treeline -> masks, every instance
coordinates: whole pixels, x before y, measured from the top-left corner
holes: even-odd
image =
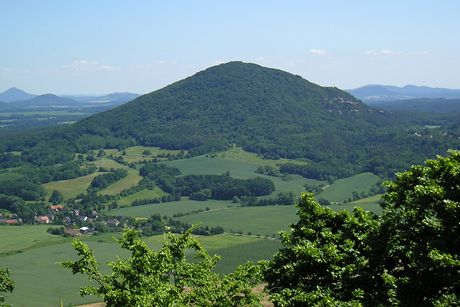
[[[158,204],[164,202],[180,201],[180,195],[174,194],[167,194],[160,197],[152,198],[138,199],[134,200],[131,204],[131,206],[138,206],[150,204]]]
[[[101,190],[122,179],[126,177],[128,174],[127,170],[123,169],[111,169],[109,173],[102,174],[97,176],[93,178],[88,189],[89,190],[93,191],[97,191]]]
[[[203,201],[210,198],[221,200],[230,200],[235,196],[239,197],[248,196],[256,196],[267,195],[273,192],[275,188],[272,181],[263,178],[239,179],[232,178],[229,173],[218,175],[190,175],[178,177],[181,173],[177,168],[171,167],[162,164],[148,163],[140,168],[140,175],[153,181],[164,191],[173,195],[189,196],[191,199]]]
[[[261,206],[284,205],[294,205],[298,200],[298,199],[293,192],[279,192],[276,197],[272,198],[257,199],[256,197],[245,197],[241,198],[241,202],[240,200],[242,206]],[[236,202],[240,202],[238,201],[233,201]]]
[[[177,178],[176,185],[181,191],[182,195],[191,197],[193,199],[204,200],[208,198],[223,200],[230,200],[235,196],[239,197],[246,196],[258,196],[267,195],[273,192],[275,188],[272,181],[260,177],[247,179],[235,179],[226,174],[221,175],[190,175]]]
[[[30,203],[26,203],[23,199],[16,196],[0,194],[0,209],[6,210],[16,215],[21,219],[23,223],[33,223],[36,216],[43,215],[47,213],[47,204],[40,202]]]
[[[144,236],[149,236],[162,233],[167,229],[173,233],[183,233],[193,226],[190,224],[169,218],[167,216],[163,216],[156,214],[145,220],[141,220],[136,222],[135,228],[140,229]],[[206,236],[210,236],[220,234],[224,232],[224,228],[219,226],[212,227],[206,226],[196,226],[193,230],[193,234]]]

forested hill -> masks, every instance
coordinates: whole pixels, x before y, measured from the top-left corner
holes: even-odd
[[[369,171],[379,174],[391,174],[412,164],[459,146],[458,129],[450,130],[446,127],[428,130],[414,130],[404,121],[387,112],[369,107],[341,89],[318,86],[300,77],[283,71],[241,62],[230,62],[209,68],[157,91],[139,97],[133,101],[109,111],[95,115],[69,127],[59,128],[41,135],[0,143],[5,151],[14,150],[24,151],[38,163],[43,163],[44,157],[49,161],[60,162],[72,152],[85,152],[89,149],[124,147],[135,144],[175,149],[188,149],[191,156],[221,150],[234,145],[270,158],[284,157],[306,159],[315,174],[343,177],[364,171]],[[292,172],[312,174],[311,170],[292,170]]]
[[[366,106],[349,94],[336,88],[325,88],[283,71],[240,62],[231,62],[207,69],[155,92],[144,95],[125,105],[82,121],[74,127],[81,132],[111,135],[134,138],[139,144],[160,146],[168,148],[192,149],[202,152],[224,149],[228,144],[236,144],[249,150],[277,156],[317,158],[312,152],[314,148],[331,151],[342,150],[346,139],[356,133],[361,133],[370,128],[366,119],[374,110]]]

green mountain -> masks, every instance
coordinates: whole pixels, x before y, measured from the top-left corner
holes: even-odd
[[[76,125],[83,131],[92,133],[134,138],[139,144],[160,146],[168,148],[193,149],[204,152],[221,149],[231,144],[242,146],[252,151],[290,157],[305,157],[309,152],[309,141],[327,137],[324,143],[334,146],[338,135],[344,136],[363,131],[368,123],[363,118],[375,111],[361,103],[349,94],[336,88],[327,88],[319,86],[294,75],[282,71],[240,62],[232,62],[207,69],[155,92],[144,95],[125,105],[110,111],[89,118]]]
[[[328,176],[343,177],[364,171],[387,175],[439,153],[443,153],[449,148],[459,148],[460,142],[457,128],[442,127],[428,130],[414,129],[408,121],[383,110],[371,108],[340,89],[316,85],[300,77],[283,71],[241,62],[231,62],[209,68],[157,91],[141,96],[130,102],[109,111],[97,114],[69,127],[59,128],[41,136],[34,136],[33,141],[26,138],[3,144],[3,148],[10,150],[26,150],[28,159],[43,164],[43,160],[58,162],[73,156],[72,152],[85,152],[89,149],[123,147],[135,144],[173,149],[187,149],[192,156],[222,150],[235,145],[268,158],[285,157],[309,161],[309,169],[300,169],[290,166],[284,170],[316,178],[324,178]]]

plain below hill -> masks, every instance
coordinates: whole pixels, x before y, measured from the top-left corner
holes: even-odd
[[[346,90],[351,94],[365,102],[371,104],[378,101],[388,101],[408,99],[433,98],[442,98],[447,99],[460,98],[460,89],[433,88],[433,87],[409,85],[401,87],[385,85],[367,85],[365,86],[354,89]]]
[[[378,101],[370,103],[369,104],[376,107],[391,111],[397,111],[416,112],[434,114],[447,114],[460,113],[460,99],[431,98],[421,98],[419,99],[393,100],[394,101]]]
[[[13,102],[15,107],[76,107],[79,103],[74,100],[68,98],[64,98],[53,94],[43,94],[27,100]]]

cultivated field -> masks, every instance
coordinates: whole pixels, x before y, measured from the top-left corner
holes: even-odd
[[[65,199],[73,198],[81,193],[86,193],[87,189],[89,186],[93,178],[103,173],[96,172],[89,175],[72,179],[56,181],[50,182],[43,185],[48,197],[50,196],[53,190],[57,190],[62,193]]]
[[[184,198],[183,200],[179,201],[145,205],[139,206],[129,207],[112,210],[107,214],[114,216],[141,217],[147,218],[154,214],[159,214],[164,215],[171,216],[178,213],[190,213],[190,212],[202,209],[209,208],[211,211],[226,208],[232,204],[228,201],[221,201],[213,200],[201,201],[197,201],[191,200]]]
[[[371,173],[362,173],[346,178],[336,180],[332,185],[326,187],[318,196],[328,200],[332,202],[343,202],[352,197],[353,192],[355,191],[359,193],[362,192],[368,193],[369,191],[380,179],[379,177]]]

